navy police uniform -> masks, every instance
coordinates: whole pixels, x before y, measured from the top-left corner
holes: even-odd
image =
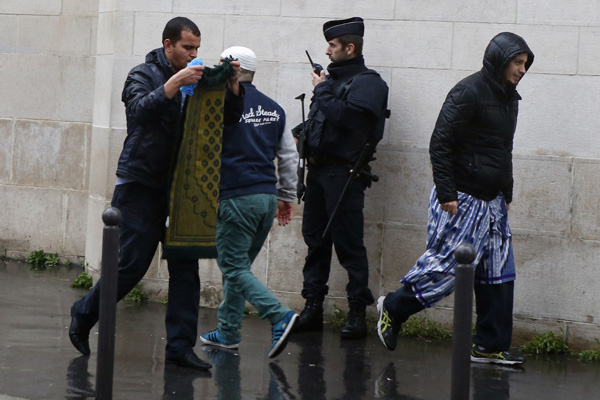
[[[347,271],[349,280],[346,289],[350,310],[362,310],[363,315],[366,307],[374,302],[373,296],[368,286],[369,270],[367,254],[363,239],[364,227],[363,211],[365,189],[372,183],[364,173],[351,180],[327,233],[323,238],[324,232],[350,174],[350,170],[358,160],[367,142],[371,146],[361,171],[369,172],[368,162],[372,157],[376,144],[382,137],[387,108],[388,87],[378,73],[366,68],[363,55],[330,64],[327,69],[329,74],[326,80],[315,87],[307,122],[305,147],[308,169],[302,232],[308,251],[303,270],[304,279],[302,296],[308,300],[316,301],[322,310],[323,299],[327,295],[333,245],[340,263]],[[363,35],[364,26],[360,17],[341,21],[330,21],[324,25],[325,36],[327,40],[347,34]]]

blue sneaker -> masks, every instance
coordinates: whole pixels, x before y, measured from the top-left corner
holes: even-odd
[[[298,317],[299,316],[292,311],[289,311],[280,322],[277,323],[272,326],[272,346],[268,356],[272,358],[276,357],[285,347],[287,343],[289,336],[295,322]]]
[[[200,336],[200,340],[205,344],[220,347],[227,349],[238,349],[238,343],[233,343],[228,341],[223,338],[218,329],[214,329],[216,330],[211,331]]]

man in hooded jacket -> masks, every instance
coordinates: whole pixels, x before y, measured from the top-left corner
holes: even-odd
[[[466,242],[474,246],[476,251],[475,290],[477,320],[471,356],[473,362],[519,364],[525,362],[522,358],[508,352],[512,336],[512,318],[515,272],[511,234],[508,222],[508,213],[513,191],[512,158],[513,139],[517,121],[519,95],[516,90],[517,85],[533,62],[534,56],[522,37],[506,31],[495,36],[486,48],[482,69],[459,82],[449,93],[442,107],[430,140],[430,155],[433,171],[434,186],[431,192],[428,214],[427,250],[403,279],[401,289],[380,297],[377,307],[380,316],[377,325],[379,337],[386,348],[394,350],[401,325],[409,316],[433,305],[453,292],[455,267],[454,251],[459,244]]]

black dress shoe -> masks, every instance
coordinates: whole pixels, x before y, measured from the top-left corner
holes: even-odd
[[[312,298],[308,298],[304,308],[297,319],[292,329],[294,333],[302,332],[323,330],[323,301]]]
[[[350,309],[348,316],[348,320],[344,327],[342,328],[341,333],[341,339],[360,339],[366,336],[368,329],[366,323],[366,314],[365,309]]]
[[[76,349],[84,355],[90,355],[89,338],[89,329],[84,329],[80,320],[75,316],[72,307],[71,309],[71,322],[69,330],[69,337],[71,342]]]
[[[170,363],[173,363],[177,365],[182,367],[195,369],[204,371],[208,370],[213,367],[211,364],[201,360],[194,352],[190,352],[176,358],[167,358],[166,361]]]

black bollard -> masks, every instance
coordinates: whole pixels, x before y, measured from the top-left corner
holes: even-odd
[[[114,365],[115,331],[116,321],[117,280],[119,249],[119,227],[122,217],[119,209],[112,207],[104,211],[102,217],[105,227],[103,228],[102,261],[101,277],[102,283],[100,291],[99,326],[98,349],[96,379],[96,395],[98,400],[112,400]]]
[[[451,400],[468,400],[470,389],[470,356],[472,339],[471,337],[473,292],[474,269],[472,265],[476,255],[475,249],[470,244],[462,243],[457,248],[453,254],[459,265],[456,267],[455,276],[455,288],[453,334],[452,378],[451,383]]]

